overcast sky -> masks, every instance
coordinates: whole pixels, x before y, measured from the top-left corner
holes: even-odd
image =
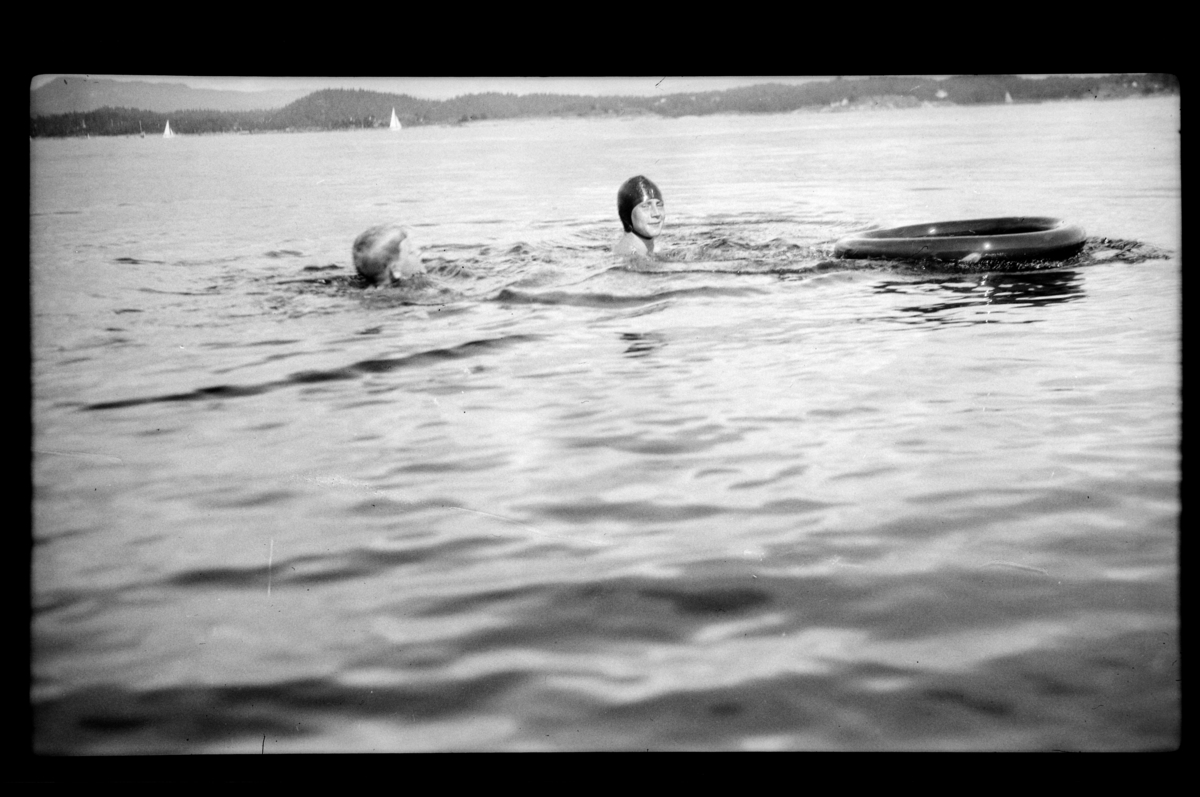
[[[129,75],[67,75],[71,77],[175,83],[181,83],[194,88],[248,91],[301,89],[314,91],[325,88],[357,88],[388,93],[398,93],[426,99],[445,99],[466,94],[493,92],[520,94],[545,93],[592,95],[646,96],[688,92],[712,91],[773,82],[793,84],[832,79],[833,76],[691,77],[659,76],[637,77],[403,77],[248,77]],[[31,82],[32,90],[60,75],[40,75]]]

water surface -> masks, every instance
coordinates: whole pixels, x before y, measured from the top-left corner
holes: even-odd
[[[573,750],[1136,750],[1173,748],[1179,741],[1180,111],[1178,98],[736,117],[531,120],[388,131],[31,142],[30,216],[34,402],[32,699],[35,751],[73,754]],[[830,260],[836,238],[872,226],[1009,215],[1061,216],[1089,231],[1085,251],[1065,262],[996,270]],[[392,219],[412,225],[425,245],[432,279],[424,287],[364,291],[349,269],[349,243],[364,228]],[[611,259],[617,186],[642,172],[663,188],[669,218],[657,267],[635,270]]]

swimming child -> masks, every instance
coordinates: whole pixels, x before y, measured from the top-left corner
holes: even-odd
[[[352,249],[353,262],[357,272],[375,286],[384,286],[395,280],[426,273],[420,258],[420,250],[415,244],[411,231],[406,227],[392,223],[375,226],[363,232],[355,239]]]
[[[653,256],[655,239],[664,227],[666,215],[661,190],[651,181],[641,174],[626,181],[619,189],[617,200],[618,211],[625,233],[615,245],[613,251],[617,255],[632,255]]]

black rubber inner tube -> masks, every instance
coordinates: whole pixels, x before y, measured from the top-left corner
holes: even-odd
[[[1078,252],[1086,242],[1086,233],[1082,228],[1051,217],[1003,217],[930,223],[861,232],[843,238],[835,243],[834,256],[844,258],[930,259],[956,261],[965,259],[1024,260],[1055,260],[1064,259]]]

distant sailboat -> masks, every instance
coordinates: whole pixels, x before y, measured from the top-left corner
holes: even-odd
[[[163,136],[165,138],[169,138],[174,137],[177,135],[170,129],[169,120],[167,120]]]
[[[398,131],[403,129],[393,107],[391,114],[391,118],[389,128],[392,131]]]
[[[1005,96],[1005,100],[1006,104],[1011,104],[1013,103],[1013,99],[1010,93],[1006,91]]]

